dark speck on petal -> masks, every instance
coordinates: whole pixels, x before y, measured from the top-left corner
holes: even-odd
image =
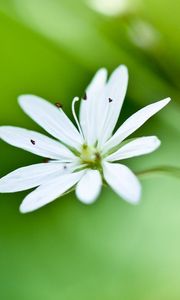
[[[32,140],[30,140],[33,145],[35,145],[35,141],[31,139]]]
[[[87,95],[85,91],[83,98],[82,96],[83,101],[84,100],[87,100]]]

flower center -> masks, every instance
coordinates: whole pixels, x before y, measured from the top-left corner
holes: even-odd
[[[87,145],[88,144],[84,144],[82,147],[81,152],[80,159],[81,157],[82,163],[85,163],[91,166],[91,167],[98,168],[100,166],[101,160],[101,156],[99,151],[95,147]]]

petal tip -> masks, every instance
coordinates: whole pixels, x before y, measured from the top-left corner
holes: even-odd
[[[19,95],[17,98],[19,104],[22,105],[24,101],[27,101],[29,97],[34,96],[30,94],[21,94],[23,95]]]
[[[87,192],[87,195],[84,195],[84,193],[82,194],[79,188],[79,186],[78,184],[75,190],[75,194],[79,201],[84,204],[86,205],[90,205],[94,203],[97,199],[99,195],[99,192],[98,195],[95,197],[89,197]]]
[[[155,150],[160,147],[161,143],[161,140],[156,136],[151,136],[150,138],[152,143],[154,147],[153,146],[154,150]]]
[[[98,71],[103,73],[107,73],[107,69],[105,67],[101,67]]]
[[[86,173],[81,179],[78,183],[75,190],[76,195],[78,199],[82,202],[87,205],[91,204],[96,201],[100,193],[102,184],[102,180],[99,172],[95,170],[90,170],[86,172]]]
[[[22,203],[19,208],[20,213],[24,214],[28,212],[29,211],[25,208],[27,207],[24,207],[23,203]]]
[[[25,204],[24,201],[23,201],[20,206],[19,209],[20,213],[23,214],[29,213],[34,211],[35,209],[36,211],[36,208],[32,208],[32,207]]]
[[[142,191],[140,183],[139,185],[139,190],[135,193],[130,196],[128,196],[128,197],[124,195],[125,196],[121,196],[121,198],[130,204],[134,205],[138,205],[140,203],[141,199],[141,193]]]
[[[162,107],[166,106],[171,100],[171,99],[172,98],[168,97],[160,101],[164,104],[163,105]]]
[[[124,64],[120,64],[118,68],[116,69],[127,74],[128,76],[128,67]]]
[[[133,196],[135,197],[132,197],[131,202],[131,204],[136,205],[138,205],[140,203],[142,190],[141,187],[141,185],[139,185],[139,190],[137,194]]]
[[[124,64],[121,64],[120,67],[124,69],[126,71],[128,71],[128,67]]]
[[[17,101],[18,99],[18,103],[22,109],[25,109],[26,108],[26,104],[29,102],[37,100],[44,100],[42,99],[38,96],[31,94],[24,94],[19,96],[18,95]]]

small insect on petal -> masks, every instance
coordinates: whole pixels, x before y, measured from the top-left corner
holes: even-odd
[[[87,96],[86,92],[85,92],[82,98],[83,100],[87,100]]]
[[[35,141],[31,139],[32,140],[30,140],[33,145],[35,145]]]
[[[56,102],[55,105],[57,108],[62,108],[63,106],[60,102]]]
[[[110,98],[107,100],[109,100],[109,104],[110,103],[114,100]]]

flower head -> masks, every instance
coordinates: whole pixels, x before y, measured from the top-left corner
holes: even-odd
[[[72,111],[77,127],[69,119],[64,112],[60,103],[53,105],[39,97],[31,95],[24,95],[19,97],[19,103],[22,109],[36,122],[54,138],[50,138],[40,133],[21,128],[9,126],[0,126],[0,135],[1,139],[12,145],[46,158],[46,162],[20,168],[0,179],[0,193],[21,191],[37,187],[35,190],[25,197],[20,207],[20,211],[24,213],[32,211],[54,200],[70,190],[74,189],[79,200],[87,204],[91,203],[97,199],[104,181],[121,197],[131,203],[136,203],[140,200],[141,192],[141,186],[138,179],[129,168],[120,162],[125,159],[150,153],[157,149],[160,145],[159,139],[155,136],[142,137],[124,141],[129,136],[148,120],[152,116],[169,103],[170,98],[165,99],[149,105],[135,113],[123,123],[115,133],[113,132],[117,122],[126,93],[128,81],[128,72],[126,66],[122,65],[115,70],[107,82],[107,71],[101,68],[95,75],[93,79],[87,88],[80,105],[79,120],[76,114],[75,105],[79,98],[75,97],[72,103]]]

